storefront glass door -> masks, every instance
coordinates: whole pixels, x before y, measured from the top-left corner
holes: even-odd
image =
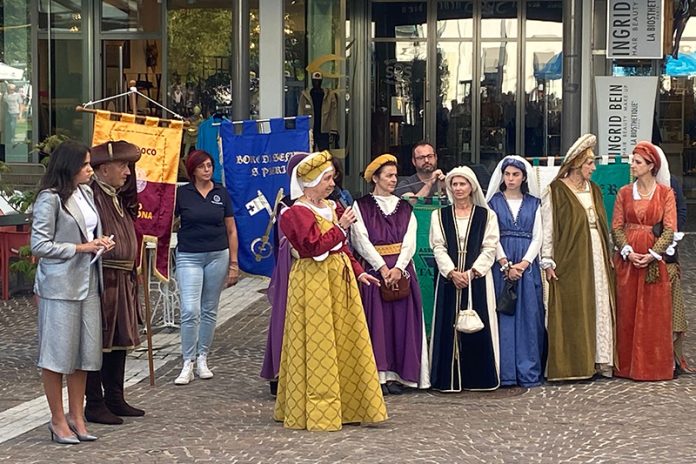
[[[558,155],[560,147],[562,4],[561,0],[444,0],[410,1],[374,0],[371,5],[371,151],[372,156],[389,151],[399,157],[402,175],[412,173],[410,150],[415,141],[426,139],[436,146],[441,168],[448,169],[461,164],[483,164],[490,172],[507,153],[534,156]]]
[[[164,102],[165,92],[162,69],[163,57],[162,24],[163,4],[158,0],[145,0],[138,2],[123,2],[115,0],[102,0],[97,11],[99,15],[96,29],[101,59],[96,65],[95,74],[99,85],[93,90],[98,99],[114,96],[127,91],[132,83],[142,93],[159,104]],[[137,98],[137,113],[152,116],[171,117],[163,114],[158,106],[142,98]],[[102,105],[106,110],[133,112],[126,97],[120,99],[112,100]]]
[[[428,99],[427,1],[405,2],[372,3],[371,44],[372,65],[371,74],[372,87],[371,106],[371,153],[375,155],[389,153],[396,155],[400,162],[400,172],[407,173],[412,170],[410,150],[413,144],[426,138],[425,116]]]

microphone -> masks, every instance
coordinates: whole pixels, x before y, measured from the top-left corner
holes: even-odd
[[[343,210],[347,210],[348,206],[343,197],[341,194],[341,189],[337,186],[335,186],[333,191],[331,195],[330,194],[331,199],[340,204],[343,209]]]

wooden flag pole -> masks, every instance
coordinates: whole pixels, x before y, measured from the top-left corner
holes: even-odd
[[[145,321],[147,341],[148,362],[150,386],[154,388],[155,384],[154,361],[153,359],[151,316],[152,312],[151,308],[150,291],[150,276],[151,268],[150,253],[146,247],[143,247],[144,270],[143,275],[145,307]]]
[[[147,343],[148,362],[149,374],[149,381],[150,387],[155,387],[155,381],[152,335],[151,319],[152,311],[151,307],[150,288],[151,267],[150,254],[146,246],[142,246],[145,272],[143,273],[144,289],[145,311],[145,320]],[[137,95],[132,92],[129,96],[130,98],[131,110],[133,114],[137,116]],[[128,84],[131,87],[135,86],[135,81],[131,80]]]
[[[144,286],[145,314],[145,327],[146,333],[150,387],[155,387],[155,381],[151,319],[152,317],[152,311],[150,295],[150,281],[152,269],[152,260],[149,252],[146,246],[141,249],[144,254],[142,258],[145,271],[141,273],[142,281]],[[139,95],[165,110],[180,119],[177,120],[158,118],[159,122],[170,125],[176,121],[186,127],[190,125],[189,121],[184,121],[182,116],[163,106],[159,103],[142,94],[135,88],[136,82],[132,79],[129,83],[129,91],[121,94],[105,98],[97,101],[85,103],[76,107],[76,112],[98,113],[98,111],[89,107],[102,102],[119,98],[128,97],[131,114],[135,117],[136,122],[145,122],[147,117],[137,114],[137,96]],[[111,112],[111,115],[118,117],[126,113]]]

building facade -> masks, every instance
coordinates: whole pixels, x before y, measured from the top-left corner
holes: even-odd
[[[249,117],[256,118],[292,116],[305,112],[300,102],[316,71],[322,74],[320,86],[336,95],[335,126],[328,129],[331,149],[345,161],[347,187],[355,191],[366,190],[360,179],[361,168],[375,155],[390,152],[399,157],[403,174],[411,173],[410,148],[418,140],[429,140],[435,145],[444,169],[463,163],[484,165],[491,170],[502,156],[512,153],[541,157],[563,154],[562,113],[564,98],[574,93],[572,112],[581,132],[596,131],[594,76],[657,76],[654,138],[666,148],[672,169],[692,198],[696,198],[696,104],[692,73],[668,69],[678,30],[677,50],[686,58],[696,51],[696,21],[688,21],[694,2],[664,0],[664,59],[606,59],[608,0],[30,0],[13,0],[0,6],[0,158],[8,162],[38,162],[39,154],[33,147],[55,133],[88,141],[91,136],[91,118],[75,111],[77,105],[124,93],[132,80],[141,92],[194,123],[213,115],[228,115],[232,106],[233,45],[240,40],[249,44]],[[564,24],[580,14],[579,49],[572,49],[579,64],[579,82],[564,83]],[[233,26],[234,8],[249,5],[249,37],[238,37]],[[156,105],[139,98],[138,112],[166,117]],[[125,97],[104,103],[107,109],[129,111]]]

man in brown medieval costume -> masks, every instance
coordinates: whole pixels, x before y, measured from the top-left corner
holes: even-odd
[[[140,344],[138,325],[140,317],[137,287],[136,262],[138,242],[133,221],[137,214],[137,197],[134,166],[140,155],[139,147],[124,141],[114,141],[92,147],[91,164],[94,170],[94,179],[91,185],[94,192],[94,198],[102,223],[104,235],[112,235],[116,247],[102,256],[104,286],[101,296],[103,353],[102,371],[89,372],[87,381],[85,417],[90,422],[109,424],[121,424],[124,420],[120,416],[143,416],[145,412],[129,405],[124,398],[124,377],[127,352]]]

